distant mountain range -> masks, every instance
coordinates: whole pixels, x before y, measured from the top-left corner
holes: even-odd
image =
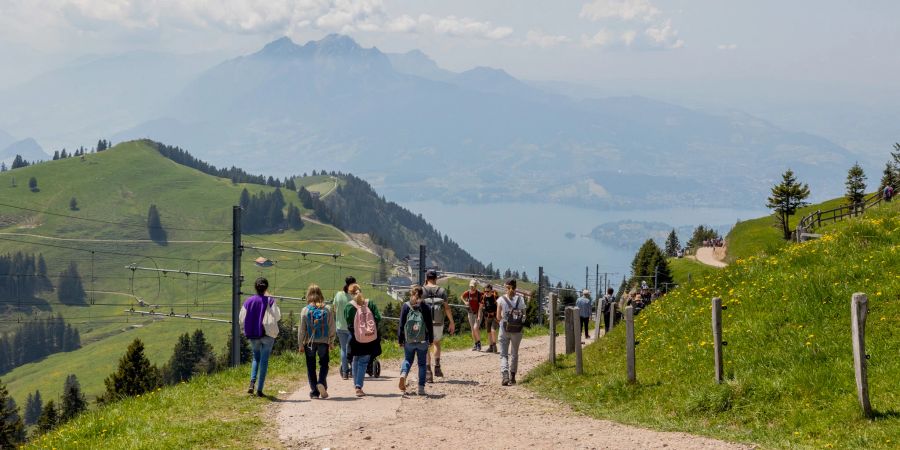
[[[5,163],[9,167],[17,155],[21,155],[26,160],[30,162],[43,160],[47,160],[51,158],[33,138],[29,138],[18,140],[7,132],[0,130],[0,162]]]
[[[157,82],[167,87],[154,89],[154,101],[116,102],[114,109],[125,108],[132,127],[117,119],[102,131],[125,130],[112,135],[113,141],[147,137],[176,144],[218,165],[235,165],[261,172],[287,175],[314,169],[332,169],[357,173],[394,200],[436,199],[446,201],[515,201],[558,202],[588,206],[626,208],[671,205],[758,206],[782,171],[790,167],[813,186],[815,195],[836,195],[854,157],[845,149],[821,137],[781,129],[760,119],[742,114],[714,115],[640,97],[620,97],[580,100],[554,93],[512,77],[503,70],[481,67],[460,73],[444,70],[420,50],[391,55],[374,48],[363,48],[347,36],[331,35],[299,46],[286,37],[270,43],[256,53],[230,59],[203,71],[171,69],[183,75],[198,73],[170,96],[173,77]],[[150,76],[112,82],[117,86],[151,87],[158,83]]]

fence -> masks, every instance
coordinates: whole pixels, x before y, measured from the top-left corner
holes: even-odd
[[[801,242],[810,238],[819,237],[811,232],[825,224],[841,221],[845,218],[856,217],[865,213],[866,210],[878,205],[883,201],[883,196],[879,191],[858,203],[849,205],[844,205],[831,209],[823,211],[819,210],[811,213],[800,220],[794,232],[794,238],[797,242]]]

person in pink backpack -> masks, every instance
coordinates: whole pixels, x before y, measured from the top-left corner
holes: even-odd
[[[352,357],[352,363],[351,368],[357,397],[364,397],[363,385],[367,367],[371,358],[379,356],[381,352],[381,340],[377,330],[381,320],[381,316],[376,304],[365,298],[358,284],[353,284],[347,289],[353,301],[346,305],[344,312],[351,336],[349,347],[349,352]]]

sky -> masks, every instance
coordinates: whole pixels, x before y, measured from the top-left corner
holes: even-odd
[[[186,54],[209,53],[233,56],[254,51],[267,42],[286,35],[301,43],[334,32],[351,35],[363,45],[393,52],[421,49],[445,68],[460,71],[477,66],[499,67],[522,79],[570,82],[601,95],[645,95],[696,107],[729,109],[737,108],[826,134],[842,115],[828,120],[812,117],[826,110],[883,116],[900,98],[900,29],[894,25],[900,14],[900,2],[885,0],[853,2],[835,0],[749,1],[693,0],[453,0],[0,0],[0,61],[13,63],[0,65],[0,88],[9,88],[42,72],[80,58],[139,50]]]

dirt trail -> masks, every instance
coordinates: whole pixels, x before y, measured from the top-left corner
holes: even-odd
[[[748,447],[682,433],[658,432],[590,418],[576,413],[560,402],[541,398],[522,386],[500,387],[499,358],[496,354],[467,351],[445,352],[441,360],[445,377],[427,386],[428,397],[402,396],[398,389],[399,364],[393,361],[382,361],[382,379],[366,378],[364,389],[369,395],[361,400],[354,397],[352,382],[341,380],[339,376],[329,376],[331,399],[310,401],[305,374],[296,374],[303,380],[300,389],[281,402],[276,413],[280,440],[287,448],[377,448],[381,449],[426,448],[613,448],[677,448],[729,449]],[[523,340],[520,352],[520,377],[546,359],[546,337]],[[415,390],[415,374],[410,382]],[[561,340],[556,348],[565,348]]]
[[[727,247],[702,247],[697,249],[695,257],[700,262],[704,264],[720,268],[727,267],[727,263],[723,261],[727,252]]]

